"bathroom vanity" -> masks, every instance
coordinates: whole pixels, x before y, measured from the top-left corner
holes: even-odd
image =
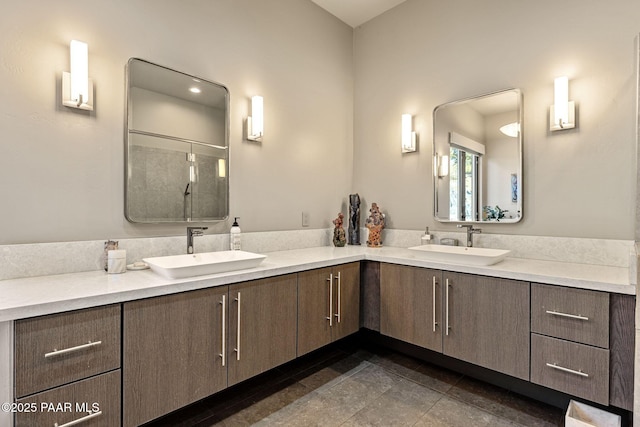
[[[62,424],[95,417],[97,425],[139,425],[266,371],[366,327],[386,337],[460,361],[601,404],[632,411],[635,287],[628,282],[628,269],[509,258],[493,266],[450,265],[417,259],[407,249],[351,247],[339,248],[323,247],[270,253],[263,264],[253,269],[182,279],[166,279],[148,270],[116,275],[92,272],[0,281],[0,291],[12,297],[0,303],[1,348],[16,349],[3,357],[2,374],[11,378],[12,387],[0,391],[11,407],[0,425],[19,425]],[[59,411],[45,411],[50,403],[62,404]],[[584,356],[587,364],[575,364]]]

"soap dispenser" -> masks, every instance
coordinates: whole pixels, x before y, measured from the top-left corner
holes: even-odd
[[[235,217],[232,226],[230,230],[230,250],[241,250],[241,230],[237,221],[239,217]]]
[[[425,233],[421,238],[421,245],[427,245],[432,243],[433,237],[429,232],[429,227],[426,227]]]

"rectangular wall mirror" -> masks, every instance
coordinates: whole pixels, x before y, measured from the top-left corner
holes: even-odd
[[[134,223],[193,222],[221,221],[228,217],[229,152],[228,147],[229,97],[227,87],[133,57],[127,63],[127,99],[125,147],[126,158],[125,197],[125,217]]]
[[[434,211],[435,219],[442,222],[479,222],[512,223],[522,220],[522,210],[522,95],[519,89],[512,89],[490,94],[448,103],[436,107],[434,111],[434,175]]]

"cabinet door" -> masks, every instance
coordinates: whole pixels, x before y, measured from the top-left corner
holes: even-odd
[[[292,274],[243,283],[229,286],[229,341],[227,350],[228,358],[228,380],[230,386],[294,359],[296,355],[296,318],[297,314],[296,295],[296,275]]]
[[[381,264],[380,271],[380,332],[385,335],[426,348],[436,351],[442,351],[442,306],[441,271],[390,264]]]
[[[529,379],[530,319],[530,283],[519,281],[445,272],[443,276],[445,283],[445,333],[443,341],[444,354],[487,368],[526,380]]]
[[[300,356],[330,343],[331,339],[331,327],[333,323],[332,276],[332,268],[322,268],[298,273],[298,333],[297,354]]]
[[[227,286],[217,287],[125,303],[123,323],[123,413],[125,426],[136,426],[165,414],[210,395],[226,387],[227,383],[227,373],[222,358],[224,333],[224,305],[228,305]]]
[[[337,266],[333,268],[334,289],[333,290],[334,301],[333,305],[334,309],[334,319],[332,331],[332,340],[337,340],[359,331],[360,324],[360,263],[356,262]]]

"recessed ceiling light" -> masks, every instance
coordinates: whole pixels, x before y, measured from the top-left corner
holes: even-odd
[[[191,87],[189,90],[190,92],[194,93],[198,94],[196,93],[201,93],[201,90],[199,88],[195,87]]]

